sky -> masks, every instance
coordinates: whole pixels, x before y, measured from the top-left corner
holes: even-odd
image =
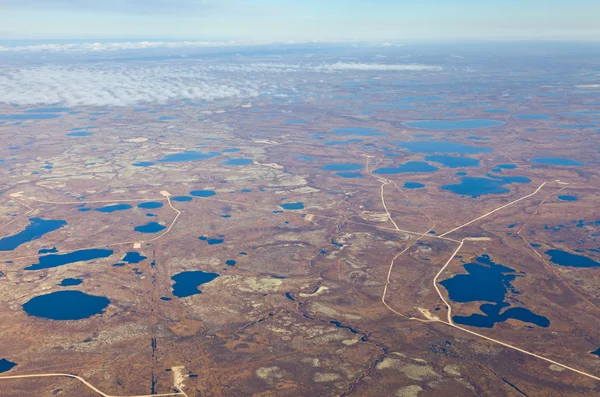
[[[600,40],[600,1],[596,0],[301,0],[0,0],[0,14],[2,18],[0,29],[0,39],[163,39],[272,41],[405,40]]]

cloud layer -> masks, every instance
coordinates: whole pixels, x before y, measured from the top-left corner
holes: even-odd
[[[262,95],[274,95],[278,87],[283,88],[293,85],[294,76],[302,77],[306,73],[321,74],[359,73],[369,71],[385,73],[396,72],[428,72],[442,70],[439,66],[404,64],[338,63],[325,63],[315,64],[260,63],[212,64],[192,63],[136,64],[124,63],[91,65],[81,64],[70,66],[43,66],[0,70],[0,103],[21,105],[60,104],[72,107],[85,106],[132,106],[142,103],[165,103],[176,100],[209,101],[228,99],[246,100]]]

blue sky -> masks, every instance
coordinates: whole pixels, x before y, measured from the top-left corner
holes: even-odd
[[[281,40],[369,40],[509,39],[600,40],[600,0],[299,0],[0,0],[0,14],[2,18],[0,39],[20,39],[127,38]]]

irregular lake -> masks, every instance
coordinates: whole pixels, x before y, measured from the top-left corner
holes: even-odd
[[[141,209],[155,209],[163,207],[163,203],[159,202],[146,202],[136,205]]]
[[[66,136],[71,137],[85,137],[93,135],[93,133],[88,131],[79,131],[75,132],[67,133]]]
[[[498,172],[496,173],[502,172],[503,169],[516,169],[517,167],[517,165],[513,164],[498,164],[490,171],[494,172]]]
[[[156,233],[165,229],[167,227],[156,222],[149,222],[147,224],[135,227],[134,229],[136,232],[145,233]]]
[[[109,257],[113,254],[113,251],[108,249],[86,249],[64,254],[52,254],[40,257],[38,258],[39,263],[26,267],[25,270],[38,270],[57,267],[73,263]]]
[[[521,119],[540,120],[547,120],[552,119],[552,116],[543,114],[520,114],[522,115],[517,115],[516,118]]]
[[[343,178],[351,179],[358,178],[363,178],[364,176],[362,174],[354,172],[337,172],[336,175]]]
[[[122,262],[130,263],[131,264],[135,264],[139,263],[144,260],[148,258],[147,257],[140,254],[140,253],[134,251],[132,252],[127,252],[125,256],[122,260]]]
[[[440,131],[441,130],[475,129],[482,128],[487,128],[501,126],[505,124],[504,122],[496,120],[482,119],[466,119],[464,120],[422,120],[403,123],[404,126],[415,128]]]
[[[361,139],[347,139],[349,140],[341,141],[327,141],[323,143],[327,146],[329,146],[342,145],[354,143],[360,143],[365,142]]]
[[[511,305],[504,301],[508,290],[514,294],[519,294],[511,284],[519,274],[515,273],[515,270],[493,262],[488,255],[483,255],[475,259],[480,263],[471,263],[462,265],[468,274],[458,274],[439,283],[448,291],[448,296],[452,301],[461,303],[482,301],[494,303],[492,304],[481,304],[480,309],[485,315],[476,313],[469,316],[453,316],[453,320],[458,324],[488,328],[493,327],[495,323],[513,319],[537,325],[541,327],[548,327],[550,323],[546,317],[540,316],[524,308],[510,308],[501,313],[499,311]]]
[[[572,202],[578,201],[578,199],[576,196],[564,195],[561,195],[557,196],[559,200],[563,201],[567,201]]]
[[[82,284],[83,280],[82,279],[74,278],[66,278],[62,280],[60,284],[57,285],[65,287],[68,286],[74,286]]]
[[[237,262],[234,260],[226,260],[226,262],[225,262],[227,266],[235,266]]]
[[[4,358],[0,360],[0,373],[6,372],[10,370],[16,366],[17,364],[10,361]]]
[[[34,297],[23,305],[23,309],[28,315],[38,317],[54,320],[79,320],[91,317],[98,314],[102,314],[104,310],[109,304],[110,300],[105,297],[89,295],[80,291],[70,291],[60,291]]]
[[[171,279],[176,282],[173,285],[173,295],[180,298],[196,295],[201,293],[198,287],[219,277],[220,274],[200,271],[185,271],[175,275]]]
[[[429,173],[434,172],[440,169],[425,162],[417,161],[410,161],[404,164],[399,164],[398,167],[385,167],[377,169],[372,174],[384,174],[413,173]]]
[[[205,236],[200,236],[198,240],[205,241],[209,244],[207,245],[216,245],[220,244],[224,242],[224,238],[221,236],[218,238],[209,238]]]
[[[549,255],[551,262],[563,266],[581,268],[585,268],[600,267],[600,263],[595,261],[590,258],[583,256],[574,254],[561,250],[549,250],[544,253]]]
[[[404,142],[398,143],[398,146],[405,148],[411,152],[433,154],[438,153],[475,154],[480,153],[493,152],[492,148],[472,146],[466,145],[461,143],[445,141],[415,141],[411,142]]]
[[[47,114],[33,114],[30,113],[26,114],[20,114],[8,115],[0,116],[0,120],[36,120],[53,119],[61,117],[61,115],[57,114],[51,114],[45,113]]]
[[[448,190],[456,194],[470,196],[474,198],[489,194],[501,194],[510,192],[510,189],[504,187],[504,185],[512,183],[527,183],[531,181],[527,178],[523,177],[503,178],[494,179],[477,177],[461,177],[461,183],[457,184],[446,185],[441,187],[444,190]]]
[[[116,204],[107,206],[103,207],[97,208],[95,210],[99,212],[106,213],[111,213],[116,211],[120,211],[127,210],[132,208],[132,206],[128,204]]]
[[[582,166],[586,164],[575,160],[565,158],[547,157],[541,157],[539,158],[534,158],[530,160],[535,163],[547,165],[570,166]]]
[[[411,189],[415,189],[424,188],[425,186],[424,184],[416,182],[405,182],[403,186],[404,188]]]
[[[197,151],[185,151],[181,153],[170,154],[165,156],[157,161],[162,162],[179,162],[198,161],[213,158],[218,156],[221,154],[218,152],[214,152],[204,153]]]
[[[197,197],[211,197],[217,194],[215,192],[211,190],[195,190],[190,192],[190,195]]]
[[[151,166],[155,164],[155,162],[145,161],[141,161],[143,162],[137,162],[132,164],[132,166],[139,167],[147,167]]]
[[[387,135],[387,134],[375,129],[366,128],[358,127],[346,127],[342,128],[334,128],[333,130],[336,135],[349,135],[370,136],[383,136]]]
[[[253,159],[243,158],[230,158],[220,164],[224,165],[239,166],[243,166],[248,165],[253,163]]]
[[[46,234],[59,229],[67,224],[67,222],[63,220],[46,220],[39,218],[30,218],[29,220],[30,224],[23,230],[16,234],[9,236],[0,239],[0,251],[11,251],[23,244],[31,241],[39,239]]]
[[[188,202],[193,200],[193,198],[188,196],[176,196],[170,198],[171,201],[180,202]]]
[[[284,203],[279,206],[286,210],[300,210],[304,209],[304,205],[303,202],[298,202],[294,203]]]
[[[443,155],[431,155],[425,157],[425,160],[439,163],[443,165],[451,168],[468,167],[475,167],[479,166],[479,160],[467,157],[462,157]]]

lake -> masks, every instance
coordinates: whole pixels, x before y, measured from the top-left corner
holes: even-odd
[[[127,210],[133,208],[131,205],[127,204],[116,204],[107,206],[103,207],[97,208],[95,210],[99,212],[106,213],[111,213],[117,211],[122,211]]]
[[[547,120],[552,119],[552,116],[543,114],[520,114],[522,115],[518,115],[514,118],[522,119],[537,120]]]
[[[300,210],[304,209],[304,205],[303,202],[296,202],[294,203],[285,203],[280,205],[280,207],[286,210]]]
[[[224,165],[239,166],[243,166],[248,165],[253,163],[253,159],[243,158],[230,158],[220,164]]]
[[[143,162],[137,162],[132,164],[132,166],[139,167],[147,167],[151,166],[155,164],[155,162],[145,161],[141,161]]]
[[[541,157],[537,158],[532,158],[531,161],[535,163],[547,165],[570,166],[581,166],[585,165],[584,163],[574,160],[566,158],[548,157]]]
[[[417,182],[405,182],[403,186],[404,188],[411,189],[417,189],[424,188],[425,186],[424,184]]]
[[[398,167],[385,167],[377,169],[372,174],[381,174],[385,175],[403,173],[431,173],[439,170],[440,169],[425,162],[417,161],[410,161],[404,164],[398,164]]]
[[[439,163],[450,168],[469,167],[479,167],[479,160],[467,157],[462,157],[443,155],[431,155],[425,157],[425,160],[434,162]]]
[[[523,307],[510,308],[501,313],[502,309],[511,305],[504,301],[506,296],[509,291],[514,294],[518,294],[511,282],[523,275],[515,272],[515,270],[492,261],[489,255],[484,254],[476,258],[476,263],[469,263],[462,265],[467,274],[457,274],[450,278],[439,282],[448,292],[448,296],[452,301],[461,303],[474,302],[492,302],[492,304],[481,304],[480,309],[484,314],[475,313],[468,316],[453,316],[453,321],[459,324],[485,328],[491,328],[497,323],[512,319],[534,324],[543,327],[548,327],[550,322],[546,317],[540,316]]]
[[[510,192],[510,189],[504,187],[504,185],[512,183],[527,183],[531,181],[527,178],[521,177],[495,179],[478,177],[462,177],[460,183],[441,186],[441,189],[450,191],[456,194],[470,196],[473,198],[477,198],[483,195],[494,194],[501,194]]]
[[[148,258],[147,257],[140,254],[140,253],[134,251],[132,252],[127,252],[125,256],[122,260],[122,262],[130,263],[131,264],[135,264],[139,263],[144,260]]]
[[[397,145],[415,153],[425,153],[429,154],[442,153],[471,154],[486,153],[493,152],[492,148],[472,146],[460,143],[447,141],[414,141],[410,142],[399,142]]]
[[[149,222],[147,224],[135,227],[134,229],[136,232],[145,233],[156,233],[166,229],[166,226],[160,224],[156,222]]]
[[[564,201],[573,202],[578,201],[578,198],[576,196],[566,195],[560,195],[558,196],[557,196],[559,200]]]
[[[89,295],[80,291],[69,291],[60,291],[34,297],[23,305],[23,309],[28,315],[43,318],[54,320],[79,320],[89,318],[95,315],[103,313],[105,308],[109,305],[110,301],[107,297]]]
[[[465,119],[463,120],[422,120],[403,123],[404,126],[409,127],[429,130],[442,131],[465,129],[474,129],[496,127],[505,125],[504,121],[485,119]]]
[[[197,151],[183,151],[185,152],[170,154],[165,156],[157,161],[162,162],[180,162],[199,161],[216,157],[221,154],[218,152],[213,152],[205,153]]]
[[[211,197],[217,194],[215,192],[211,190],[193,190],[195,191],[190,191],[190,195],[197,197]]]
[[[143,209],[155,209],[163,207],[163,203],[159,202],[145,202],[137,205],[138,208]]]
[[[25,268],[24,270],[29,270],[31,271],[57,267],[73,263],[98,259],[106,258],[112,255],[114,251],[107,249],[85,249],[63,254],[51,254],[44,256],[38,257],[38,263]]]
[[[25,114],[17,114],[0,116],[0,120],[35,120],[56,119],[62,116],[58,114],[42,113],[38,114],[29,113]]]
[[[62,280],[60,284],[57,285],[65,287],[68,286],[74,286],[82,284],[83,280],[82,279],[74,278],[66,278]]]
[[[220,275],[216,273],[205,272],[198,270],[196,271],[185,271],[174,275],[171,279],[176,282],[173,285],[173,295],[180,298],[186,297],[198,294],[202,294],[198,287],[212,281]]]
[[[220,244],[224,242],[224,238],[221,236],[217,238],[210,238],[206,236],[200,236],[198,240],[205,241],[209,244],[207,245],[216,245]]]
[[[59,229],[68,224],[63,220],[47,220],[39,218],[29,218],[29,225],[24,229],[16,234],[1,238],[0,241],[0,251],[11,251],[23,244],[31,241],[39,239],[46,234]]]
[[[363,164],[353,163],[334,163],[332,164],[328,164],[320,168],[323,170],[330,171],[356,171],[361,170],[365,167],[364,166]]]
[[[66,136],[71,137],[85,137],[93,135],[93,133],[88,131],[79,131],[75,132],[67,133]]]
[[[345,127],[343,128],[334,128],[333,131],[336,135],[349,135],[370,136],[383,136],[387,135],[387,134],[375,129],[358,127]]]
[[[2,359],[0,359],[0,373],[6,372],[10,370],[16,366],[17,364],[8,360],[4,358]]]
[[[553,249],[551,250],[545,251],[545,254],[550,256],[550,261],[561,266],[581,268],[585,268],[600,267],[600,263],[587,257],[567,252],[566,251]]]
[[[173,196],[175,197],[171,197],[170,200],[176,202],[189,202],[193,200],[193,198],[188,196]]]

